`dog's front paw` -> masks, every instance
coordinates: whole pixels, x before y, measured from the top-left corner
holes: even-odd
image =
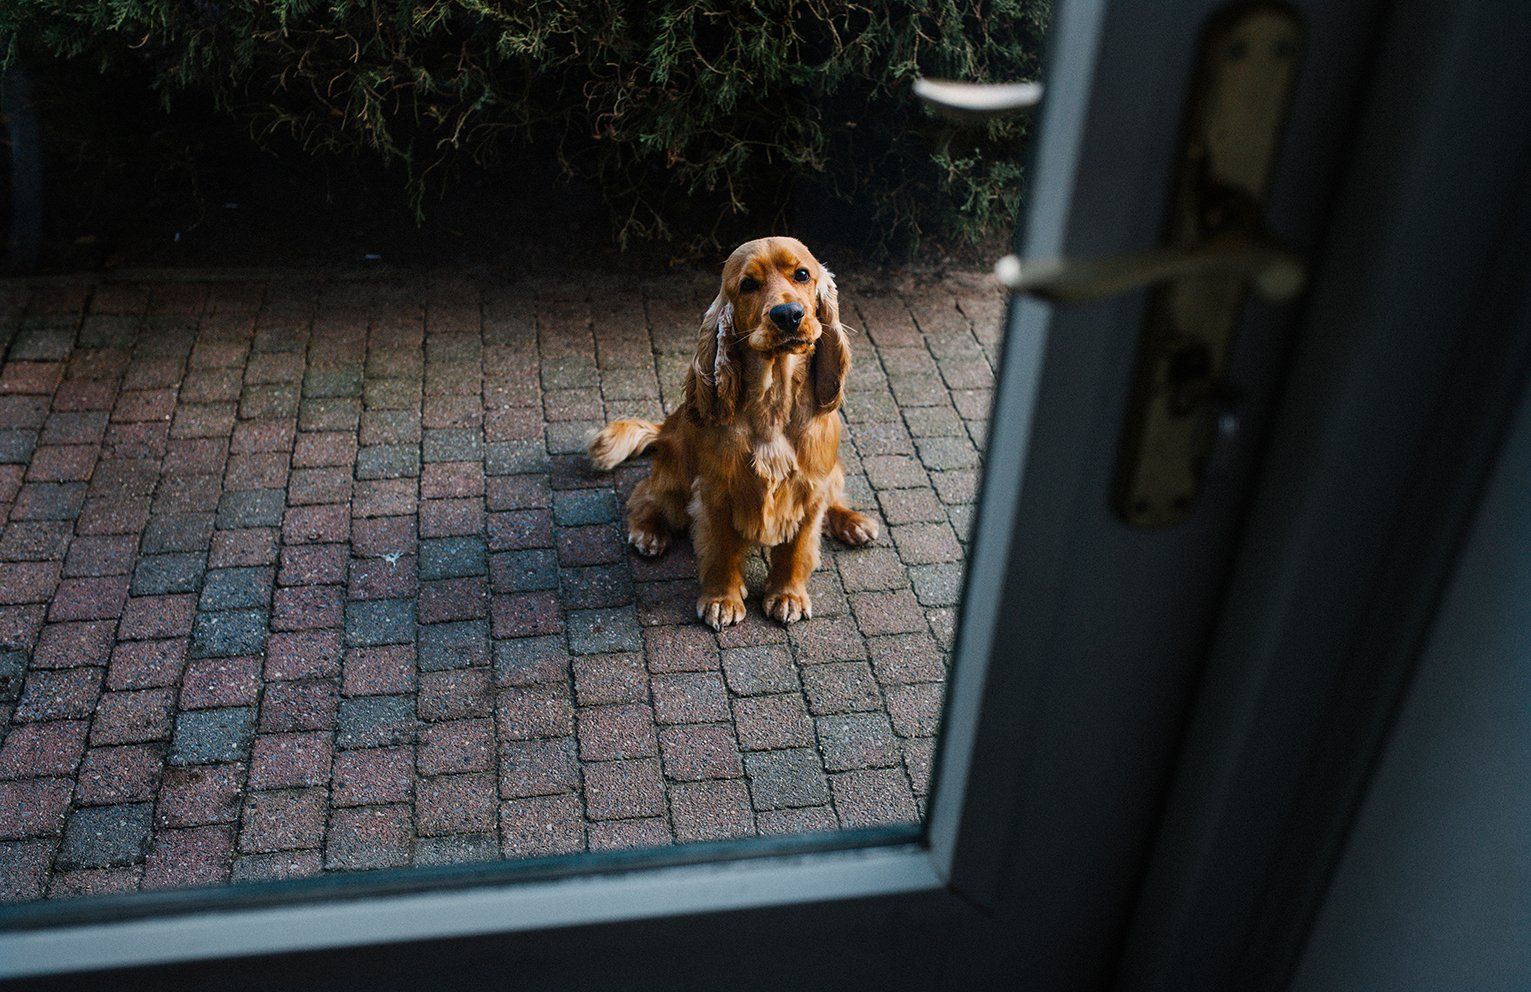
[[[658,531],[651,531],[634,528],[629,531],[626,541],[645,557],[655,557],[661,554],[666,550],[668,543],[668,537],[665,533]]]
[[[805,589],[784,590],[768,593],[764,600],[763,605],[766,614],[785,625],[803,619],[810,619],[812,615],[812,605],[811,598]]]
[[[704,595],[697,602],[697,617],[716,631],[738,623],[745,617],[745,607],[743,598],[735,593],[723,595]]]

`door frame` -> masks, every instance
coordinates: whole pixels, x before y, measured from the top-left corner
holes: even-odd
[[[1143,294],[1069,310],[1012,301],[927,828],[691,846],[665,851],[304,880],[6,912],[0,937],[0,976],[33,987],[87,988],[151,982],[155,987],[376,988],[453,980],[453,987],[969,989],[999,979],[1024,987],[1093,988],[1122,987],[1154,987],[1131,967],[1142,951],[1198,977],[1210,963],[1186,957],[1189,929],[1150,932],[1162,912],[1193,921],[1225,887],[1186,891],[1191,865],[1163,819],[1210,795],[1192,773],[1198,748],[1237,744],[1236,730],[1207,714],[1236,631],[1263,621],[1285,632],[1294,619],[1244,576],[1280,554],[1287,507],[1321,495],[1406,494],[1407,477],[1349,481],[1328,461],[1296,476],[1280,467],[1316,426],[1339,423],[1358,384],[1386,382],[1386,372],[1354,362],[1324,366],[1322,336],[1298,334],[1300,311],[1252,307],[1240,335],[1247,362],[1270,375],[1253,399],[1250,444],[1203,497],[1202,521],[1172,533],[1131,536],[1142,578],[1168,563],[1209,562],[1216,609],[1162,618],[1177,589],[1149,591],[1119,580],[1113,562],[1070,555],[1104,530],[1107,495],[1097,476],[1118,432],[1143,309]],[[1032,255],[1096,255],[1153,245],[1162,229],[1174,144],[1199,25],[1222,3],[1192,2],[1170,10],[1138,0],[1062,0],[1050,35],[1041,129],[1018,251]],[[1336,244],[1328,211],[1350,152],[1346,135],[1385,37],[1376,2],[1335,11],[1317,0],[1301,0],[1312,43],[1296,106],[1335,106],[1336,120],[1294,115],[1273,199],[1271,223],[1316,262],[1308,325],[1334,319],[1322,306],[1357,262],[1320,249]],[[1371,601],[1344,602],[1308,625],[1336,637],[1370,618]],[[1471,464],[1444,469],[1438,489],[1470,508],[1482,479]],[[1123,697],[1116,677],[1126,671],[1167,695],[1141,720],[1142,700]],[[1356,560],[1378,574],[1400,546],[1390,529]],[[1404,453],[1439,441],[1439,424],[1401,423]],[[1451,556],[1398,566],[1428,589]],[[1456,518],[1419,522],[1445,548],[1462,525]],[[1248,930],[1219,934],[1206,954],[1248,946]],[[1079,665],[1080,626],[1086,626],[1097,664]],[[1222,792],[1214,826],[1245,796]],[[1259,887],[1235,896],[1242,910],[1270,895]],[[1397,366],[1398,385],[1432,370]],[[1379,319],[1398,298],[1366,300]],[[1407,330],[1425,343],[1434,329],[1419,322]],[[1269,371],[1296,357],[1286,383]],[[1308,710],[1273,714],[1303,725]],[[1143,779],[1126,801],[1117,783]],[[1111,857],[1097,857],[1100,837],[1110,837]],[[1412,647],[1401,638],[1390,657],[1407,657]]]

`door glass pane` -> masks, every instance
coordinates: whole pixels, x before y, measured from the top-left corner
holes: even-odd
[[[793,230],[810,247],[767,246],[751,257],[775,294],[809,293],[805,334],[843,329],[850,359],[840,414],[840,464],[788,467],[832,495],[818,566],[794,556],[807,581],[772,578],[766,555],[745,549],[743,618],[710,626],[686,491],[671,492],[679,519],[634,526],[661,452],[642,452],[603,472],[585,451],[592,434],[618,419],[664,423],[658,446],[699,443],[685,385],[718,322],[720,279],[738,331],[777,328],[776,356],[796,350],[797,391],[818,388],[820,368],[740,282],[723,235],[676,267],[650,248],[624,254],[576,231],[599,223],[559,199],[519,204],[496,251],[540,247],[535,260],[444,271],[436,258],[381,271],[360,240],[300,246],[306,267],[283,271],[276,233],[219,215],[198,254],[167,256],[173,266],[102,278],[44,243],[45,278],[0,286],[0,900],[8,905],[382,870],[467,865],[872,828],[917,828],[924,815],[987,433],[1005,300],[986,269],[1010,229],[1019,184],[1015,124],[1000,142],[904,109],[926,129],[896,151],[947,170],[930,194],[987,239],[977,248],[933,227],[923,243],[946,261],[898,261],[878,232],[878,209],[842,225],[843,201],[804,194],[787,221],[735,220],[729,231]],[[1040,40],[1031,22],[1004,29],[1006,51],[983,50],[984,65],[1036,68]],[[782,589],[793,594],[790,624],[768,615]],[[999,206],[964,205],[962,188],[990,190]],[[758,356],[740,359],[742,375],[764,376]],[[240,248],[218,247],[220,223]]]

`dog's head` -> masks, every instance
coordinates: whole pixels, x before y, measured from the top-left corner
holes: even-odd
[[[771,237],[744,243],[726,261],[718,294],[703,316],[696,357],[687,379],[687,393],[702,423],[715,424],[731,421],[741,398],[744,348],[768,357],[790,354],[812,354],[808,380],[820,412],[834,411],[840,404],[849,363],[848,341],[840,322],[837,291],[832,273],[798,240],[785,237]]]

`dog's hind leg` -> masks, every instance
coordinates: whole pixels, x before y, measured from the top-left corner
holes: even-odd
[[[850,508],[844,501],[844,475],[842,467],[837,464],[830,474],[828,496],[829,504],[824,517],[824,529],[837,540],[849,546],[862,546],[876,539],[880,528],[874,518]]]
[[[683,478],[662,446],[657,453],[650,476],[637,484],[627,502],[627,541],[643,555],[652,557],[661,554],[667,549],[672,532],[685,530],[690,522],[687,507],[690,494],[689,481]]]

